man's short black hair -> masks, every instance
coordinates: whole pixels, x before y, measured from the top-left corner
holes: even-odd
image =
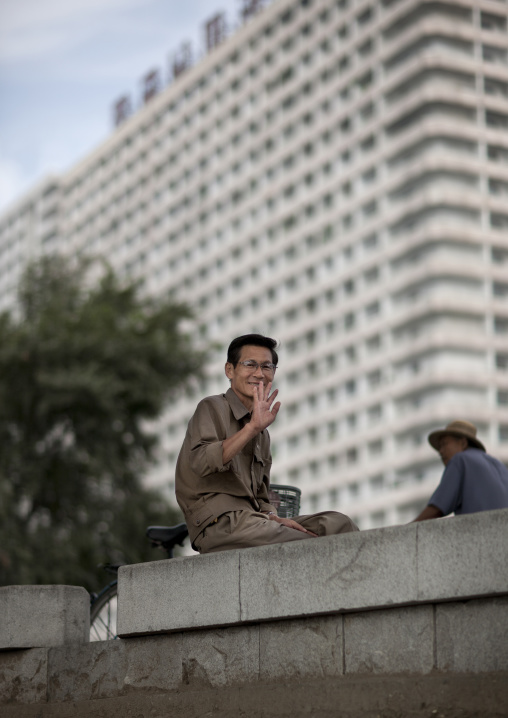
[[[270,349],[272,357],[273,364],[278,365],[278,356],[275,350],[277,346],[277,341],[271,338],[258,334],[247,334],[233,339],[228,348],[227,357],[227,362],[233,364],[231,365],[236,366],[240,359],[241,353],[241,348],[246,345],[260,346]]]

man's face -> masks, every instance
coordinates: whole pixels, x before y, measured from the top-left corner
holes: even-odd
[[[246,345],[241,348],[241,352],[239,361],[235,367],[230,363],[226,363],[225,370],[226,375],[231,381],[231,387],[246,407],[250,409],[252,408],[255,386],[261,383],[265,386],[273,379],[273,373],[262,370],[260,366],[255,369],[245,367],[239,362],[253,361],[259,365],[273,362],[271,351],[268,348],[251,345]]]
[[[445,467],[454,455],[464,450],[468,447],[467,439],[460,437],[456,437],[452,435],[446,434],[438,441],[438,451]]]

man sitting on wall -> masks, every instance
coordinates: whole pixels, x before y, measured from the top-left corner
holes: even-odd
[[[440,455],[445,467],[440,484],[432,495],[426,508],[417,516],[416,521],[438,518],[452,513],[463,514],[508,507],[508,468],[498,460],[487,454],[484,446],[476,437],[477,429],[471,422],[456,420],[447,425],[444,429],[432,432],[428,438],[430,444]]]
[[[234,339],[228,349],[225,373],[232,386],[226,393],[205,398],[199,403],[189,424],[176,466],[176,497],[185,517],[193,547],[201,553],[293,541],[359,530],[350,518],[337,512],[328,512],[282,519],[269,499],[269,482],[271,463],[270,440],[267,428],[274,422],[280,408],[280,402],[275,402],[279,390],[272,391],[272,384],[277,366],[276,340],[257,334],[249,334]]]

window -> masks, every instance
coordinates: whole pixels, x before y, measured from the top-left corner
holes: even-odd
[[[501,353],[497,353],[495,358],[496,360],[496,368],[499,369],[504,370],[508,370],[508,354]]]
[[[493,285],[493,292],[494,296],[499,297],[507,297],[508,295],[508,283],[500,282],[494,282]]]
[[[370,388],[374,388],[378,387],[381,383],[382,379],[382,374],[380,369],[370,372],[367,376],[367,381]]]
[[[374,200],[364,205],[363,204],[362,210],[363,214],[365,217],[369,217],[374,216],[377,212],[377,202],[378,201]]]
[[[370,518],[371,528],[381,527],[385,525],[386,519],[386,515],[384,511],[378,511],[371,514]]]
[[[377,175],[377,171],[375,167],[371,167],[369,170],[365,171],[362,175],[362,180],[366,185],[370,184],[375,180]]]
[[[359,25],[364,25],[372,20],[374,14],[372,8],[368,6],[359,16],[358,14],[357,20]]]
[[[318,436],[318,432],[316,427],[313,427],[308,430],[307,434],[308,442],[312,444],[316,442]]]
[[[491,257],[493,262],[497,264],[503,264],[508,262],[508,251],[502,248],[498,248],[494,247],[491,250]]]
[[[351,498],[357,498],[360,492],[360,487],[358,483],[353,483],[348,486],[349,494]],[[352,451],[356,452],[356,449],[352,449]]]
[[[371,118],[374,114],[375,107],[373,102],[371,101],[370,101],[360,109],[360,115],[363,121],[366,121]]]
[[[351,363],[355,361],[356,359],[356,348],[353,346],[347,346],[345,350],[345,356],[348,362]]]
[[[500,406],[508,406],[508,391],[506,390],[498,390],[497,395],[497,404]]]
[[[361,148],[363,152],[368,152],[374,148],[375,146],[375,136],[373,135],[369,135],[361,144]]]
[[[489,193],[495,195],[508,195],[508,182],[501,180],[497,179],[489,178],[488,185],[489,189]]]
[[[346,460],[348,464],[352,464],[357,462],[358,456],[358,452],[356,448],[349,448],[346,453]],[[356,496],[358,493],[358,484],[353,484],[349,486],[351,496]]]
[[[365,282],[368,284],[372,284],[376,282],[379,278],[379,271],[378,267],[374,267],[364,272],[364,276]]]
[[[490,223],[493,228],[500,229],[504,229],[508,228],[508,215],[500,213],[494,213],[493,211],[490,215]]]
[[[494,330],[496,334],[507,335],[508,333],[508,318],[495,316],[494,319]]]
[[[374,46],[373,42],[371,38],[368,39],[368,40],[361,45],[358,49],[358,51],[361,57],[365,57],[372,53]]]
[[[357,79],[357,84],[360,89],[364,91],[373,84],[374,76],[372,70],[369,70]]]
[[[373,493],[377,493],[381,492],[384,488],[385,484],[383,475],[378,475],[371,478],[369,482],[370,487]]]
[[[500,146],[488,145],[487,152],[489,159],[495,162],[508,164],[508,149]]]
[[[485,121],[487,126],[492,128],[507,129],[508,127],[508,115],[501,113],[487,110],[485,114]]]
[[[350,312],[345,315],[344,320],[344,325],[347,330],[352,329],[355,325],[355,317],[354,313]]]
[[[288,474],[291,483],[297,483],[299,480],[299,469],[294,468],[296,469],[291,469]]]
[[[365,310],[366,314],[367,317],[371,318],[377,316],[380,312],[380,302],[376,301],[366,306]]]
[[[340,124],[340,131],[345,134],[349,132],[352,128],[352,124],[350,119],[349,118],[345,118]]]
[[[491,95],[495,95],[503,97],[508,97],[508,83],[492,78],[484,78],[484,87],[485,93]]]
[[[482,51],[483,59],[487,62],[493,62],[491,63],[506,65],[507,63],[507,53],[505,49],[496,46],[482,45]]]
[[[481,12],[481,25],[482,29],[489,31],[497,31],[502,33],[506,32],[506,17],[500,15]]]

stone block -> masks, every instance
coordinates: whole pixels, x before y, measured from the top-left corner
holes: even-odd
[[[124,695],[133,692],[169,691],[180,687],[182,680],[182,663],[181,634],[174,634],[136,639],[94,642],[82,647],[71,646],[51,649],[49,653],[48,678],[48,696],[50,701],[54,703],[69,701],[84,701]]]
[[[234,624],[240,622],[239,587],[239,551],[229,551],[220,553],[187,557],[120,567],[118,577],[118,619],[117,628],[119,636],[128,636]]]
[[[72,586],[24,586],[8,586],[0,588],[0,615],[2,619],[0,626],[0,649],[10,649],[54,646],[68,644],[82,644],[89,641],[90,596],[84,588]]]
[[[432,671],[434,662],[434,635],[433,606],[427,605],[378,610],[344,616],[345,670],[346,674],[363,673],[389,674],[408,673],[424,674]]]
[[[245,550],[240,553],[240,590],[241,618],[245,621],[259,621],[388,606],[415,601],[417,593],[416,560],[416,525],[359,532]]]
[[[502,671],[508,671],[508,597],[468,601],[457,603],[441,604],[436,607],[436,626],[437,668],[443,671],[476,673]]]
[[[41,648],[0,652],[0,704],[13,703],[36,704],[47,701],[47,649]]]
[[[418,601],[437,601],[508,593],[508,542],[506,538],[508,530],[508,509],[504,509],[418,523]]]
[[[183,684],[193,689],[202,689],[212,687],[219,687],[258,680],[259,672],[259,626],[243,626],[224,629],[189,632],[182,634]]]
[[[436,603],[464,598],[508,594],[508,543],[505,538],[508,525],[508,509],[454,518],[319,538],[310,540],[122,567],[119,573],[119,598],[118,629],[120,637],[233,625],[393,607],[421,603]]]
[[[343,639],[342,616],[322,616],[303,619],[296,619],[260,624],[260,679],[266,681],[284,680],[296,678],[336,676],[342,674],[343,664],[342,639]]]

